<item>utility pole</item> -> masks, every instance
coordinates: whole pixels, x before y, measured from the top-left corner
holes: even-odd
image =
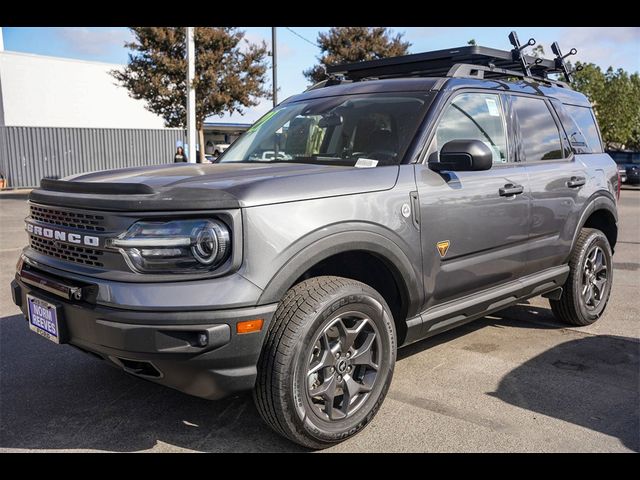
[[[194,27],[186,27],[187,55],[187,62],[188,66],[187,77],[187,131],[188,159],[189,163],[196,163],[196,120],[195,122],[196,106],[195,91],[193,87],[193,83],[195,76],[195,54],[194,31]]]
[[[277,42],[276,27],[272,27],[272,72],[273,94],[273,105],[274,107],[278,104],[277,93]]]

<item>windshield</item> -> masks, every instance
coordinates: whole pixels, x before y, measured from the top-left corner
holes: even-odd
[[[423,117],[428,105],[428,92],[413,92],[338,96],[313,99],[285,104],[276,108],[265,115],[227,149],[220,158],[220,163],[237,162],[287,162],[369,167],[398,164],[404,155]]]

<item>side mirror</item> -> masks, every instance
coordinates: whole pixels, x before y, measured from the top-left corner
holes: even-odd
[[[439,152],[439,161],[428,161],[429,168],[435,171],[479,171],[491,169],[493,158],[493,152],[487,145],[478,140],[453,140],[446,143]]]

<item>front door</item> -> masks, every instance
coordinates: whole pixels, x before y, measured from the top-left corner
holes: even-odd
[[[416,165],[416,177],[420,209],[420,221],[426,305],[425,309],[518,279],[522,273],[525,259],[525,246],[529,235],[530,199],[527,171],[524,164],[516,163],[510,151],[501,96],[493,93],[463,92],[451,98],[440,116],[424,162]],[[428,169],[427,159],[432,159],[448,141],[473,139],[483,141],[493,152],[493,164],[491,169],[484,171],[458,172],[436,172]]]

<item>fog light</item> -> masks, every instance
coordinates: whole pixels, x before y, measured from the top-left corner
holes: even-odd
[[[208,337],[207,333],[203,332],[198,334],[197,339],[198,346],[203,347],[207,346],[208,342]]]

